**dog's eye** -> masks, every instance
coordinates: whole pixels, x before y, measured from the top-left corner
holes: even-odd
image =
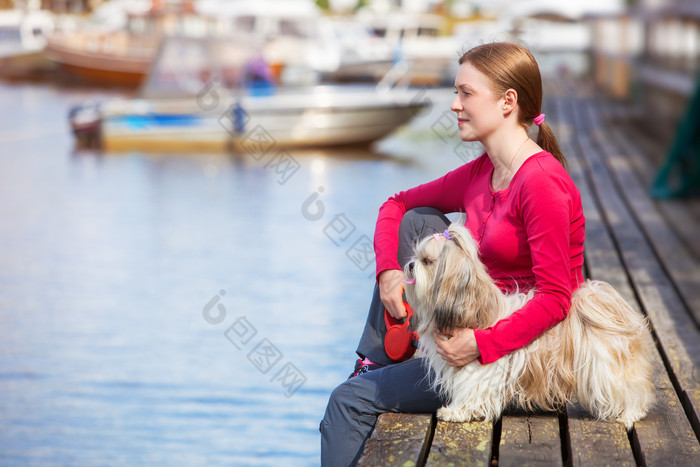
[[[421,259],[421,263],[425,266],[430,266],[433,262],[432,260],[426,257],[425,257]]]

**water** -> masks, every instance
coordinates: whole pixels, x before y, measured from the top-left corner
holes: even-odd
[[[330,391],[350,373],[373,284],[373,264],[363,270],[362,261],[346,252],[372,236],[378,206],[394,192],[431,179],[462,163],[452,149],[458,140],[446,136],[453,128],[436,133],[443,112],[449,108],[450,91],[439,92],[431,112],[417,118],[411,128],[381,142],[370,152],[362,149],[292,152],[301,168],[285,181],[261,160],[242,155],[104,154],[75,150],[66,119],[68,107],[87,98],[104,98],[108,93],[64,89],[47,85],[0,85],[0,373],[0,465],[316,465],[319,459],[319,425]]]

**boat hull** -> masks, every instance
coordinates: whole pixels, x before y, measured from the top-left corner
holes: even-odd
[[[46,59],[42,51],[26,51],[0,56],[0,77],[12,80],[29,79],[48,76],[55,71],[54,63]]]
[[[197,107],[195,99],[180,101],[120,101],[111,103],[101,108],[100,134],[103,147],[109,151],[220,151],[231,149],[257,154],[292,147],[310,147],[368,143],[382,138],[411,120],[424,107],[425,103],[413,102],[409,93],[361,93],[279,96],[233,99],[215,111],[205,112]]]
[[[136,88],[143,82],[150,68],[157,45],[156,41],[143,41],[137,44],[128,44],[130,49],[138,50],[138,53],[116,52],[120,49],[114,46],[108,48],[113,52],[107,52],[103,50],[109,42],[104,39],[99,43],[95,38],[86,35],[85,39],[77,45],[75,37],[70,40],[59,37],[50,38],[46,48],[46,54],[48,58],[56,63],[68,74],[87,84]],[[115,44],[121,44],[124,49],[127,41],[118,41],[114,40]],[[90,47],[86,46],[92,42],[95,44]]]

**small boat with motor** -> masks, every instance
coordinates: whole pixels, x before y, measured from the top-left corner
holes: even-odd
[[[382,138],[411,120],[426,104],[415,99],[416,94],[406,90],[378,89],[374,86],[353,86],[333,85],[280,91],[270,94],[264,93],[232,94],[222,99],[220,90],[217,98],[203,94],[187,99],[115,99],[98,104],[91,102],[73,109],[70,115],[71,125],[79,141],[99,145],[108,151],[220,151],[239,147],[264,149],[271,147],[304,147],[367,143]]]
[[[368,143],[381,138],[408,122],[427,105],[419,93],[400,84],[406,73],[398,72],[377,84],[294,86],[277,86],[274,77],[277,72],[268,66],[261,55],[248,54],[248,62],[242,63],[237,59],[244,55],[220,53],[220,41],[179,37],[169,39],[163,46],[140,97],[135,99],[119,98],[99,103],[87,102],[72,108],[69,115],[70,124],[80,145],[99,146],[108,151],[220,151],[243,146],[248,147],[273,144],[278,147],[305,147]],[[304,70],[288,70],[281,71],[303,76]]]

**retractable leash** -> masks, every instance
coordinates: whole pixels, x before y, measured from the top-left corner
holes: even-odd
[[[384,317],[387,330],[384,340],[384,347],[387,354],[391,359],[398,362],[406,360],[412,357],[416,350],[418,339],[418,334],[410,329],[410,320],[414,313],[408,303],[403,302],[407,312],[407,316],[402,324],[396,319],[390,315],[386,309],[384,311]]]

